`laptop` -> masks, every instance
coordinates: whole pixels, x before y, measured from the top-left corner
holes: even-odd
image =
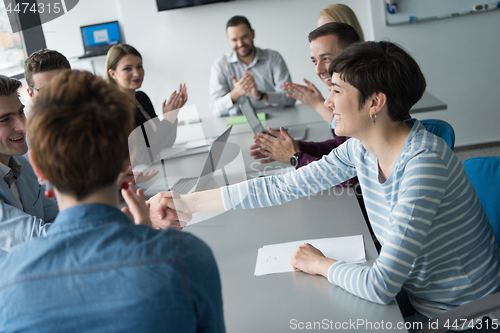
[[[204,185],[209,181],[215,171],[220,168],[219,163],[226,143],[232,129],[232,125],[213,142],[209,151],[200,175],[195,177],[187,177],[181,178],[176,181],[173,176],[170,180],[175,181],[174,185],[169,190],[182,195],[202,190]]]
[[[239,106],[241,111],[246,118],[248,123],[250,126],[254,134],[263,133],[271,135],[264,127],[258,118],[256,112],[249,99],[248,96],[244,96],[243,102]],[[285,128],[292,137],[296,140],[301,140],[305,139],[306,135],[306,126],[293,126],[289,131]]]
[[[84,26],[80,27],[84,48],[84,55],[79,57],[79,59],[103,55],[107,54],[108,50],[113,46],[122,43],[118,22],[119,21],[109,22]]]

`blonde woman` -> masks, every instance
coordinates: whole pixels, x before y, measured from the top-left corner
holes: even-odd
[[[355,14],[351,8],[346,5],[342,4],[331,4],[320,11],[318,22],[318,26],[328,23],[333,22],[339,22],[348,24],[355,28],[362,42],[364,42],[364,35],[358,20]]]

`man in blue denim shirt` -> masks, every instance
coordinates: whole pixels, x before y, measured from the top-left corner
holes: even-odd
[[[145,226],[136,226],[119,210],[110,206],[93,204],[76,206],[62,211],[49,229],[45,238],[37,238],[25,244],[15,247],[0,266],[0,332],[7,332],[28,330],[50,332],[103,332],[153,332],[162,330],[172,332],[224,332],[220,281],[217,267],[210,249],[202,241],[187,233],[171,229],[159,231]]]
[[[47,232],[46,236],[15,246],[0,264],[0,332],[34,331],[39,332],[225,332],[224,326],[220,278],[213,254],[205,243],[190,234],[171,229],[153,230],[141,189],[135,194],[131,185],[121,191],[129,208],[118,210],[118,193],[116,183],[120,173],[128,168],[128,136],[133,126],[133,106],[121,94],[102,79],[85,72],[67,71],[58,76],[38,96],[28,122],[28,133],[31,144],[29,155],[35,172],[42,181],[51,181],[58,201],[60,212]]]

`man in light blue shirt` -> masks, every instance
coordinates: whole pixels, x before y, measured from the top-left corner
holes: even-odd
[[[242,16],[235,16],[227,22],[226,28],[227,36],[233,52],[228,53],[217,59],[212,66],[210,78],[210,108],[215,115],[224,116],[231,116],[236,115],[243,96],[248,95],[252,104],[255,108],[262,108],[272,106],[293,106],[296,100],[286,96],[286,92],[281,87],[286,82],[290,82],[291,78],[284,60],[278,52],[268,49],[261,49],[254,46],[253,41],[255,37],[255,32],[246,18]]]

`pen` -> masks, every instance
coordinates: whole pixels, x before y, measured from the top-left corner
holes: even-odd
[[[478,4],[474,6],[473,7],[473,11],[477,12],[480,11],[487,11],[496,9],[500,7],[500,2],[498,2],[496,3]]]

